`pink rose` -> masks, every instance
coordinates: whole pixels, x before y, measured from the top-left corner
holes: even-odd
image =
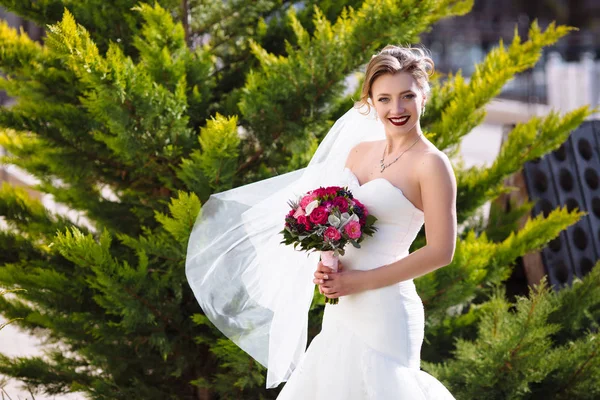
[[[317,207],[311,212],[310,217],[310,221],[314,223],[315,224],[324,224],[328,219],[328,213],[324,207],[320,206],[318,207]]]
[[[346,234],[352,239],[357,239],[361,237],[360,223],[356,221],[350,221],[345,225],[344,229]]]
[[[306,215],[305,214],[305,212],[301,206],[299,206],[296,210],[294,214],[293,215],[294,218],[298,219],[298,217]]]
[[[311,193],[309,193],[301,199],[300,204],[300,205],[302,209],[306,209],[306,206],[313,201],[317,199],[317,197],[315,194]]]
[[[330,226],[326,229],[324,233],[324,237],[326,240],[335,241],[340,240],[341,236],[340,232],[335,228]]]

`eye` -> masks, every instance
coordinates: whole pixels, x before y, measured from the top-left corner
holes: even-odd
[[[387,97],[381,97],[383,98],[379,98],[378,101],[383,102],[389,100]]]
[[[417,96],[416,95],[411,93],[406,95],[403,97],[409,99],[413,99]]]

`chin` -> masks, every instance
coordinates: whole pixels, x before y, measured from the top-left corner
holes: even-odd
[[[390,123],[390,127],[395,131],[402,132],[409,132],[415,129],[416,128],[416,124],[407,125],[401,126],[396,126]]]

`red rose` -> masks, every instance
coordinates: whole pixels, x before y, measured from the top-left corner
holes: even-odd
[[[340,232],[335,228],[330,226],[326,229],[324,233],[324,237],[326,240],[335,241],[340,240],[341,236]]]
[[[342,213],[348,211],[348,203],[347,199],[341,196],[337,196],[333,201],[333,205],[337,207]]]
[[[311,212],[310,217],[310,221],[314,223],[315,224],[324,224],[328,219],[328,213],[324,207],[320,206],[318,207],[317,207]]]
[[[312,227],[312,225],[308,219],[305,215],[303,215],[298,217],[298,223],[304,225],[304,226],[306,230],[310,230]]]
[[[342,188],[339,187],[328,187],[326,190],[327,195],[331,197],[333,197],[337,196],[337,192]]]
[[[320,198],[325,197],[327,193],[327,191],[326,189],[321,187],[322,188],[315,189],[312,194]]]

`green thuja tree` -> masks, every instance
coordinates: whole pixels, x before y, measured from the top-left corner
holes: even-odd
[[[219,333],[201,312],[184,278],[186,243],[196,218],[210,194],[304,166],[333,122],[352,105],[353,95],[344,95],[346,77],[359,71],[377,50],[390,43],[413,43],[439,19],[468,13],[472,0],[376,1],[159,1],[152,5],[124,0],[107,7],[99,0],[64,0],[26,1],[0,0],[1,5],[48,28],[42,45],[4,24],[0,24],[0,87],[17,100],[12,107],[0,109],[0,144],[11,153],[1,161],[22,168],[38,178],[36,189],[79,213],[77,219],[51,212],[21,189],[5,185],[0,190],[0,213],[7,225],[0,232],[0,287],[25,290],[10,298],[0,297],[0,311],[6,319],[44,338],[49,347],[44,357],[11,358],[0,355],[0,372],[51,394],[79,391],[93,399],[275,399],[278,390],[264,390],[265,370]],[[600,275],[597,268],[582,281],[557,293],[542,286],[511,304],[501,289],[518,257],[539,249],[584,215],[561,207],[545,217],[531,218],[522,229],[483,230],[472,219],[481,205],[511,190],[502,183],[526,162],[556,149],[591,112],[583,107],[565,115],[552,114],[516,125],[492,166],[463,169],[457,164],[459,222],[464,225],[452,264],[416,280],[427,314],[423,367],[443,381],[460,398],[547,398],[550,393],[589,399],[598,394],[597,324],[599,319]],[[533,24],[526,39],[495,47],[467,81],[458,73],[435,82],[422,127],[438,147],[454,156],[462,137],[485,118],[484,107],[514,75],[535,65],[543,49],[568,33],[569,28],[551,25],[543,29]],[[310,334],[318,333],[323,304],[316,299],[311,313]],[[425,243],[422,234],[413,247]]]
[[[7,295],[9,293],[14,292],[21,291],[21,289],[16,289],[12,290],[0,290],[0,297]],[[6,326],[11,323],[15,321],[15,319],[12,320],[0,323],[0,330],[1,330]]]

